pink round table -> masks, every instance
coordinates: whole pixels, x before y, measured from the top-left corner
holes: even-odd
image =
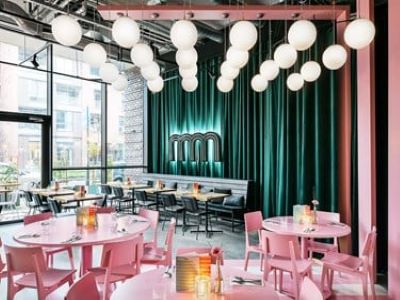
[[[86,270],[92,267],[92,256],[93,246],[106,244],[106,243],[129,239],[137,235],[142,233],[149,228],[150,223],[147,219],[137,216],[129,215],[116,217],[112,214],[98,214],[98,229],[85,229],[76,226],[76,215],[51,219],[45,221],[37,222],[26,225],[14,235],[14,239],[18,242],[23,244],[30,245],[48,247],[64,247],[68,246],[75,247],[81,247],[82,251],[81,262],[81,268],[80,273],[84,274]],[[73,239],[74,235],[80,237],[79,239]]]
[[[287,235],[293,235],[301,237],[301,245],[303,257],[307,256],[306,255],[305,250],[305,239],[310,238],[314,239],[317,238],[337,238],[349,235],[351,233],[351,229],[348,225],[343,223],[333,222],[325,220],[319,220],[318,224],[307,225],[294,223],[292,216],[282,216],[280,217],[275,217],[269,218],[263,221],[263,227],[267,230],[275,232],[280,234]],[[307,231],[306,228],[308,227],[313,228],[313,231]]]
[[[165,268],[161,268],[140,274],[126,281],[121,285],[116,288],[111,297],[112,300],[129,299],[135,294],[138,299],[181,300],[196,300],[196,293],[182,292],[176,292],[175,285],[175,277],[170,278],[164,275]],[[211,293],[209,300],[257,300],[261,299],[278,300],[279,296],[273,288],[269,286],[243,285],[233,285],[226,288],[223,295],[218,295]],[[261,279],[261,276],[252,274],[239,269],[226,266],[222,268],[222,273],[225,281],[234,276],[240,276],[246,279]],[[225,283],[225,286],[230,285]]]

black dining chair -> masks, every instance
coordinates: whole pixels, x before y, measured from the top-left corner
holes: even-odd
[[[135,194],[136,202],[140,207],[144,207],[148,209],[154,206],[157,206],[157,202],[148,199],[147,194],[145,191],[135,191],[134,194]]]
[[[100,187],[100,193],[106,195],[107,195],[107,200],[110,204],[110,206],[113,206],[113,202],[115,198],[115,195],[113,194],[111,186],[106,184],[101,184]]]
[[[60,214],[62,212],[62,208],[61,204],[57,201],[53,199],[49,198],[48,201],[49,207],[51,211],[54,215]]]
[[[25,201],[26,204],[29,209],[28,214],[29,216],[31,213],[34,214],[36,212],[37,206],[36,206],[34,201],[33,200],[32,193],[29,191],[23,191],[23,193]]]
[[[177,202],[176,198],[174,194],[160,194],[162,205],[164,218],[163,219],[162,230],[164,230],[165,221],[172,219],[170,218],[175,218],[177,222],[176,224],[178,224],[178,217],[181,213],[182,217],[182,225],[183,223],[183,219],[184,207],[180,205],[177,204]],[[175,229],[176,231],[176,226]]]
[[[124,203],[125,207],[125,208],[129,208],[129,204],[131,204],[132,212],[133,214],[134,210],[134,202],[133,198],[125,195],[122,187],[113,187],[114,201],[116,201],[118,204],[118,211],[122,211],[122,206]]]
[[[50,210],[47,200],[46,202],[43,202],[41,197],[40,195],[36,193],[32,193],[32,196],[33,202],[35,206],[35,212],[37,209],[40,213],[49,212]]]
[[[202,223],[203,218],[206,219],[206,211],[200,208],[199,209],[198,201],[193,197],[182,196],[181,201],[184,209],[183,216],[183,225],[182,229],[183,235],[186,228],[186,227],[191,226],[197,226],[196,235],[196,240],[198,240],[198,234],[200,231],[200,226]],[[197,222],[197,224],[188,224],[188,219],[195,219]],[[210,221],[210,228],[212,232],[212,225]]]

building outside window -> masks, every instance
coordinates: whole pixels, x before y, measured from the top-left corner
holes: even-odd
[[[69,103],[73,103],[77,101],[80,96],[80,88],[79,86],[75,86],[62,83],[56,83],[55,96],[59,101],[61,101]]]
[[[56,125],[56,130],[63,131],[72,131],[72,116],[71,112],[61,111],[56,111],[55,121]]]

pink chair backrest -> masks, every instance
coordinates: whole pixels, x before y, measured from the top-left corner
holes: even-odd
[[[288,243],[290,254],[291,263],[292,269],[292,274],[294,282],[294,287],[295,299],[299,298],[300,287],[301,281],[301,276],[297,268],[297,264],[296,262],[298,258],[297,254],[300,252],[298,243],[294,243],[293,241],[289,241]]]
[[[254,212],[245,213],[244,215],[245,227],[245,231],[248,232],[252,232],[257,231],[263,228],[262,224],[263,220],[262,214],[261,211],[256,211]]]
[[[296,259],[300,258],[300,254],[298,238],[296,236],[286,235],[281,235],[274,232],[266,231],[262,231],[261,233],[262,245],[262,249],[272,256],[277,256],[289,258],[291,257],[289,246],[289,242],[293,242],[295,251],[295,255]]]
[[[323,300],[324,298],[320,290],[316,284],[308,277],[305,277],[302,284],[300,293],[299,300]]]
[[[98,300],[101,298],[97,286],[94,274],[89,272],[88,272],[71,286],[65,298],[65,300],[79,300],[83,299],[90,300]]]
[[[167,265],[171,265],[172,263],[172,257],[173,239],[175,231],[176,223],[176,219],[174,218],[172,218],[169,224],[165,242],[165,248],[164,250],[166,251],[165,256],[166,254]]]
[[[23,222],[24,220],[24,225],[27,225],[36,222],[47,220],[54,216],[52,212],[46,212],[44,213],[43,213],[32,215],[25,216]]]
[[[134,269],[135,267],[139,274],[140,271],[140,261],[143,255],[143,235],[139,235],[131,239],[110,243],[104,244],[103,248],[101,260],[101,266],[107,268],[113,269],[115,267],[131,264]]]
[[[363,249],[362,252],[362,256],[363,256],[368,260],[368,264],[371,265],[373,265],[375,254],[374,256],[376,245],[376,228],[374,225],[372,229],[368,234],[364,243]]]
[[[331,212],[321,211],[317,211],[317,216],[318,220],[324,220],[332,222],[340,222],[340,215],[339,213]]]
[[[157,243],[157,230],[159,219],[159,211],[140,208],[139,211],[139,216],[143,217],[149,220],[150,222],[150,226],[153,231],[153,241],[156,247]]]
[[[6,265],[1,256],[0,254],[0,272],[4,269],[5,265]],[[2,241],[0,237],[0,249],[2,246]]]
[[[183,255],[189,253],[206,254],[210,254],[212,250],[212,248],[206,247],[186,247],[184,248],[178,248],[176,252],[176,255]],[[212,260],[211,259],[212,264],[216,264],[216,262],[217,258],[219,258],[221,262],[222,266],[224,263],[224,258],[223,251],[221,251],[218,256],[218,257],[215,257],[211,256]]]
[[[6,257],[8,272],[11,276],[13,272],[20,273],[32,273],[38,271],[43,271],[47,269],[47,267],[43,251],[41,247],[17,247],[6,245],[4,246]]]
[[[96,211],[98,214],[103,214],[112,213],[116,212],[115,208],[111,207],[98,207],[97,206]]]

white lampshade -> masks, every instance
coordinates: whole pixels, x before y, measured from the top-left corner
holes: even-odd
[[[229,63],[232,66],[236,68],[240,68],[244,67],[247,63],[249,59],[249,55],[248,51],[238,49],[234,47],[230,47],[227,51],[226,55],[226,59]]]
[[[183,78],[181,84],[183,89],[187,92],[192,92],[196,90],[198,85],[198,81],[196,77],[191,77],[193,78]]]
[[[98,67],[102,65],[107,59],[107,54],[104,48],[100,44],[94,43],[89,43],[84,47],[83,52],[83,57],[84,61],[93,66]]]
[[[197,62],[198,56],[197,52],[194,48],[190,48],[190,49],[183,50],[179,49],[176,53],[175,59],[176,57],[176,62],[180,67],[185,68],[189,68],[194,66]]]
[[[254,76],[251,81],[251,86],[253,90],[257,92],[261,92],[265,91],[268,86],[268,80],[265,79],[262,75],[258,74]]]
[[[317,35],[317,31],[315,25],[311,22],[307,20],[298,20],[291,25],[288,34],[288,40],[291,45],[297,50],[302,51],[307,49],[312,46],[316,39]]]
[[[315,61],[309,61],[307,62],[302,65],[300,72],[304,80],[308,82],[312,82],[318,79],[321,73],[321,68],[319,64]]]
[[[68,46],[73,46],[79,43],[81,39],[82,35],[82,30],[80,25],[77,20],[67,15],[58,15],[51,23],[51,27],[52,33],[57,42],[63,45]]]
[[[151,49],[147,44],[139,43],[134,46],[131,51],[131,59],[134,64],[141,68],[149,64],[153,61],[153,53]]]
[[[277,47],[274,53],[274,60],[278,65],[279,67],[283,69],[287,69],[293,66],[295,63],[297,59],[297,51],[292,45],[285,43]]]
[[[141,73],[144,78],[149,81],[156,79],[160,74],[160,69],[159,65],[155,62],[154,61],[149,64],[141,68]]]
[[[298,91],[299,90],[303,87],[304,83],[304,80],[300,73],[293,73],[289,75],[287,79],[287,86],[290,90],[294,91]]]
[[[163,88],[164,87],[164,83],[163,79],[159,76],[155,79],[150,81],[147,81],[147,86],[150,91],[154,93],[160,92]]]
[[[346,63],[347,57],[347,53],[344,47],[338,44],[337,44],[329,46],[323,53],[322,58],[323,63],[325,67],[331,70],[336,70],[340,68]]]
[[[187,68],[185,68],[179,67],[179,74],[180,74],[182,78],[191,78],[196,76],[198,70],[197,65],[194,65],[194,66]]]
[[[357,19],[348,24],[344,32],[344,40],[348,46],[354,49],[361,49],[367,46],[371,43],[374,38],[376,32],[374,23],[368,19]]]
[[[112,87],[116,90],[119,91],[123,91],[127,88],[128,84],[128,81],[125,75],[121,74],[119,74],[116,80],[112,83]]]
[[[234,84],[233,80],[228,79],[223,77],[219,77],[219,79],[217,81],[217,86],[218,90],[224,93],[230,92],[232,89]]]
[[[118,18],[113,24],[112,29],[112,36],[116,43],[122,47],[128,48],[132,48],[136,44],[139,42],[140,36],[140,30],[138,25],[135,21],[128,17],[123,16]]]
[[[103,63],[100,67],[99,73],[101,78],[104,82],[111,83],[117,80],[119,73],[118,69],[115,65],[110,62]]]
[[[270,81],[275,79],[279,74],[279,67],[277,63],[273,60],[267,60],[263,62],[260,67],[260,73],[265,79]]]
[[[185,20],[181,20],[176,22],[175,22],[171,28],[170,35],[171,40],[174,45],[179,49],[188,49],[192,48],[196,44],[198,36],[196,27],[195,26],[191,21]]]
[[[258,33],[256,28],[254,24],[248,21],[239,21],[233,25],[230,31],[229,36],[230,42],[235,48],[246,51],[250,50],[257,42]]]
[[[230,61],[226,61],[222,63],[220,68],[220,72],[222,76],[222,77],[233,80],[234,79],[239,75],[239,71],[241,71],[237,68],[232,66],[229,62]]]

